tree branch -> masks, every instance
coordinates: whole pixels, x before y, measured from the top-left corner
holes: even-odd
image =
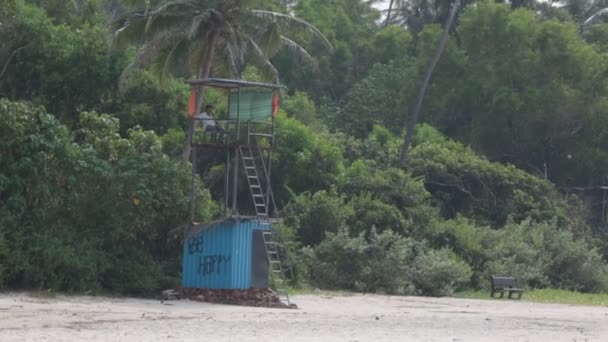
[[[19,51],[31,45],[31,43],[29,44],[27,44],[14,50],[11,55],[6,62],[1,72],[0,73],[0,79],[2,79],[8,67],[12,60],[16,55]]]

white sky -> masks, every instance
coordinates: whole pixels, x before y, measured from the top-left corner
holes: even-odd
[[[388,0],[383,0],[374,5],[374,7],[375,7],[382,10],[383,9],[387,9],[390,1]]]

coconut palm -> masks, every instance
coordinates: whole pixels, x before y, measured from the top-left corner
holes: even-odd
[[[579,23],[581,31],[584,31],[591,26],[597,24],[605,23],[608,16],[608,1],[604,0],[564,0],[552,2],[553,6],[567,10],[574,18]]]
[[[406,130],[406,135],[402,149],[400,161],[404,167],[409,157],[409,149],[412,141],[419,115],[427,88],[432,76],[434,69],[440,58],[447,43],[449,32],[453,24],[461,3],[461,0],[455,0],[453,4],[446,22],[444,26],[444,29],[432,58],[425,71],[423,80],[418,93],[412,110],[407,117]]]
[[[394,24],[405,26],[410,30],[416,33],[423,29],[424,25],[440,22],[444,22],[449,10],[451,4],[451,0],[391,0],[387,11],[385,25]]]
[[[296,35],[300,36],[309,35],[320,41],[330,50],[331,45],[321,32],[309,23],[290,15],[263,10],[251,9],[249,0],[145,0],[147,6],[127,13],[118,20],[113,45],[117,48],[123,48],[133,43],[141,44],[133,62],[126,68],[121,79],[124,80],[132,69],[152,65],[164,76],[171,74],[208,78],[212,73],[212,68],[221,69],[233,76],[238,76],[244,65],[246,60],[255,64],[269,77],[278,83],[278,74],[269,59],[283,48],[287,49],[303,62],[314,63],[313,59],[306,49],[289,36]],[[183,158],[185,162],[190,156],[190,140],[193,133],[192,121],[186,139]],[[198,102],[200,107],[203,103],[202,90]],[[214,63],[218,55],[222,57],[219,63]]]

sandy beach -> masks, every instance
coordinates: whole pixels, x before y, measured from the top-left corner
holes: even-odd
[[[0,341],[291,341],[540,341],[608,341],[608,307],[599,307],[534,303],[523,301],[510,301],[368,295],[329,296],[323,295],[302,295],[291,298],[300,308],[295,310],[220,305],[181,300],[161,302],[157,300],[59,295],[51,298],[43,298],[21,293],[0,293]]]

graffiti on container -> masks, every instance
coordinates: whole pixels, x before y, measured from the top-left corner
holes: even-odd
[[[188,248],[188,252],[190,255],[195,254],[201,254],[203,251],[203,237],[202,235],[198,235],[190,238],[187,243]]]
[[[206,255],[200,257],[200,262],[199,266],[198,273],[204,276],[207,275],[216,274],[214,273],[220,274],[223,267],[225,273],[226,267],[232,256],[217,255]]]
[[[203,255],[204,249],[203,236],[202,235],[194,236],[187,240],[187,248],[189,255],[198,254],[200,255],[199,260],[198,274],[203,276],[208,275],[225,273],[227,264],[231,259],[231,255],[211,254]]]

